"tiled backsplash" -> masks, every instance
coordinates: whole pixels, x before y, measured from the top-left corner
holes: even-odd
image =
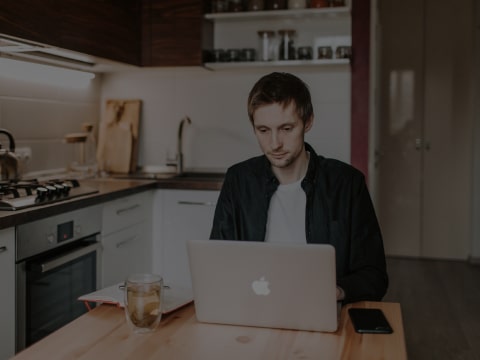
[[[85,122],[90,122],[97,125],[99,120],[99,96],[100,78],[98,77],[92,80],[89,87],[82,89],[73,89],[51,85],[26,82],[2,77],[0,71],[0,127],[11,132],[15,140],[16,148],[30,147],[32,152],[32,156],[27,163],[27,171],[37,171],[49,169],[66,167],[75,159],[76,153],[73,145],[64,143],[64,134],[82,131],[81,124]],[[0,134],[0,142],[3,147],[8,147],[8,139]]]

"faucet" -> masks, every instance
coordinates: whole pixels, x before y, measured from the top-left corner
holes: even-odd
[[[177,166],[177,174],[180,174],[179,175],[183,173],[183,156],[182,149],[183,127],[185,122],[186,122],[191,125],[191,119],[187,116],[186,116],[180,121],[178,129],[177,146],[177,154],[176,158]]]

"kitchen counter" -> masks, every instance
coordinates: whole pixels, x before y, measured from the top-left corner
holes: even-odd
[[[80,180],[80,184],[97,189],[97,193],[70,199],[47,205],[41,205],[20,210],[12,211],[0,211],[0,229],[16,226],[25,223],[55,215],[83,207],[87,207],[144,191],[156,189],[180,189],[203,190],[220,190],[223,182],[223,177],[221,174],[217,175],[197,174],[189,173],[184,176],[177,176],[170,178],[161,179],[133,178],[126,177],[122,178],[115,178],[111,177],[103,178],[96,178]]]
[[[334,333],[299,331],[199,323],[195,317],[194,305],[189,305],[163,317],[158,329],[151,334],[133,334],[127,326],[123,309],[110,305],[102,305],[87,313],[57,331],[16,355],[13,359],[71,359],[75,358],[88,359],[260,359],[391,359],[403,359],[407,358],[400,304],[383,302],[359,302],[342,307],[338,330]],[[347,312],[349,307],[372,308],[381,308],[395,331],[391,334],[360,334],[355,332]]]

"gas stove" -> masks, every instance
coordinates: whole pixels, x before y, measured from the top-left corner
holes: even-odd
[[[29,179],[25,180],[12,180],[0,181],[0,210],[18,210],[30,207],[49,204],[66,200],[98,192],[97,189],[81,185],[79,181],[75,179],[53,179],[40,181],[36,179]]]

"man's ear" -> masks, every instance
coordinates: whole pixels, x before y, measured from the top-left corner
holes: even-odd
[[[305,133],[309,131],[312,128],[314,119],[313,115],[305,122],[304,131]]]

